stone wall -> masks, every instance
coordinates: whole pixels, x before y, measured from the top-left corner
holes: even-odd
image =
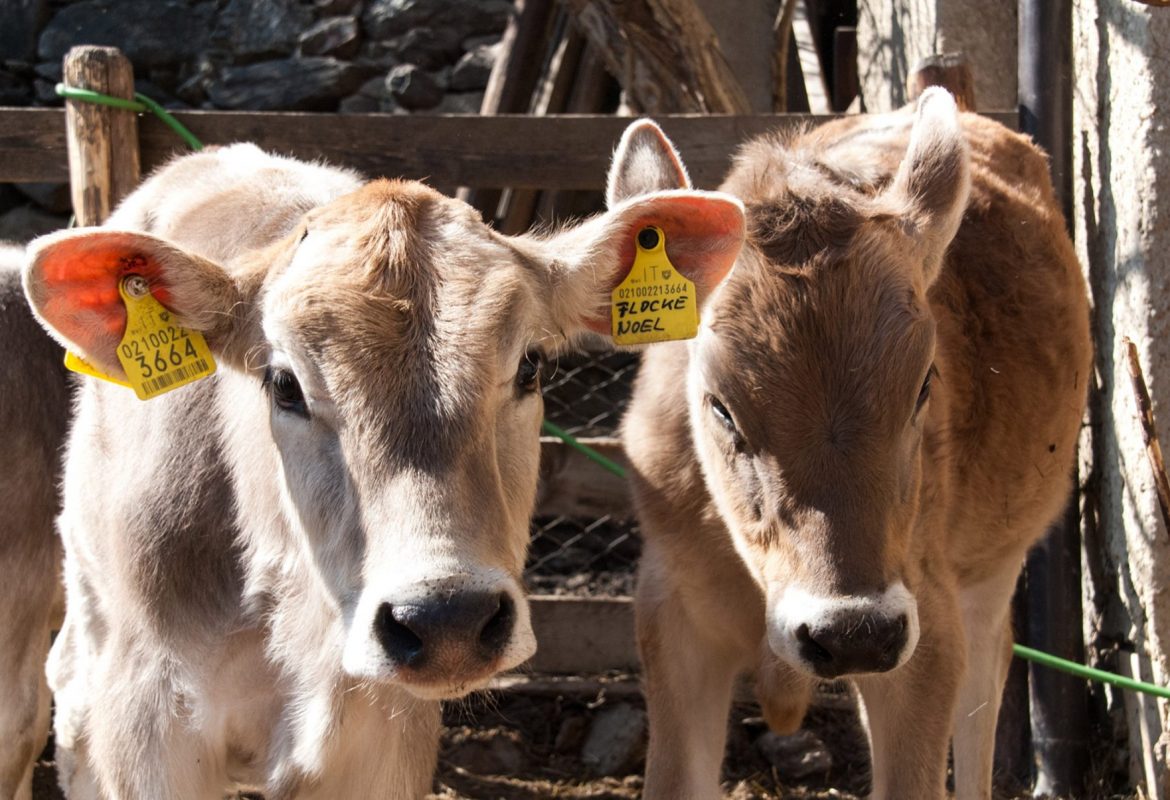
[[[0,27],[0,106],[60,105],[53,89],[61,77],[62,56],[75,44],[96,44],[120,47],[134,64],[137,90],[171,108],[333,111],[345,113],[478,113],[498,42],[513,9],[511,0],[3,0]],[[69,207],[67,194],[56,187],[0,187],[0,239],[24,239],[59,226]]]
[[[1095,609],[1088,626],[1088,641],[1114,656],[1113,668],[1159,685],[1170,683],[1170,539],[1162,523],[1129,378],[1122,338],[1136,342],[1165,445],[1170,429],[1170,230],[1170,64],[1164,59],[1170,45],[1170,10],[1153,8],[1128,0],[1078,0],[1074,5],[1074,165],[1075,241],[1093,291],[1098,384],[1089,439],[1094,466],[1087,501],[1097,513],[1088,515],[1086,608]],[[1149,798],[1166,798],[1170,705],[1129,692],[1112,694],[1111,703],[1124,714],[1129,732],[1131,776],[1145,784]]]

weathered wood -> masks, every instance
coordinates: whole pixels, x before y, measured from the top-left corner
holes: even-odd
[[[602,189],[612,150],[630,120],[606,115],[567,115],[542,118],[520,117],[348,115],[277,112],[255,113],[194,111],[175,115],[208,145],[250,140],[271,151],[352,167],[365,174],[416,178],[442,185],[497,186],[519,185],[561,189]],[[746,139],[771,131],[816,124],[838,116],[786,115],[669,115],[656,118],[681,151],[692,177],[701,188],[717,187],[730,162],[731,153]],[[0,181],[68,182],[63,111],[59,109],[0,109]],[[160,121],[144,116],[140,121],[142,167],[145,171],[187,151],[183,142]],[[1013,130],[1018,126],[1018,111],[982,112]]]
[[[529,113],[535,116],[546,116],[564,111],[572,86],[585,42],[582,36],[574,28],[566,12],[562,11],[558,19],[558,37],[552,49],[546,70],[531,102]],[[538,189],[520,188],[508,193],[506,210],[497,226],[500,231],[513,236],[531,228],[540,193]]]
[[[134,112],[69,99],[66,103],[67,148],[74,213],[79,225],[98,225],[105,221],[113,207],[140,182],[137,117]],[[128,59],[114,47],[80,46],[72,48],[64,59],[63,80],[67,86],[94,91],[124,99],[134,99],[133,69]]]
[[[580,452],[554,437],[541,437],[541,452],[540,482],[536,505],[536,516],[545,517],[562,516],[581,519],[594,519],[606,516],[618,518],[631,518],[633,514],[628,482],[610,472]],[[628,469],[628,461],[619,440],[611,437],[583,438],[579,441]]]
[[[608,67],[626,92],[630,103],[639,113],[654,114],[684,112],[747,114],[752,108],[720,48],[717,37],[706,18],[691,0],[564,0],[574,12],[581,29],[606,60]]]
[[[827,88],[809,18],[808,9],[805,0],[797,0],[792,21],[792,31],[804,81],[804,86],[808,101],[808,108],[811,114],[829,114],[831,110]]]
[[[497,55],[479,112],[484,116],[503,114],[522,114],[528,112],[531,97],[539,80],[541,59],[555,7],[553,0],[517,0],[514,14],[510,19],[497,49]],[[468,183],[469,188],[461,191],[459,196],[478,210],[485,219],[494,222],[502,196],[498,188],[482,188]]]
[[[31,182],[64,183],[69,181],[64,110],[53,109],[10,108],[0,108],[0,182]]]
[[[1125,338],[1123,345],[1126,349],[1129,372],[1142,431],[1143,442],[1153,474],[1155,486],[1165,530],[1170,533],[1170,481],[1167,474],[1153,414],[1152,405],[1136,345],[1132,340]]]
[[[526,664],[536,673],[597,673],[612,670],[632,671],[638,668],[631,598],[591,598],[538,596],[531,598],[532,625],[538,644],[537,654]]]
[[[832,97],[833,111],[844,113],[859,95],[860,89],[857,55],[857,32],[855,27],[837,27],[834,32],[833,59],[833,86]]]
[[[788,71],[790,43],[792,36],[792,24],[798,0],[784,0],[773,26],[774,49],[773,64],[773,111],[781,113],[789,111],[788,92],[789,75]]]
[[[963,111],[976,111],[976,103],[973,74],[965,55],[961,53],[934,54],[921,60],[911,73],[907,88],[909,100],[915,100],[928,86],[939,86],[947,89],[955,98],[957,106]]]

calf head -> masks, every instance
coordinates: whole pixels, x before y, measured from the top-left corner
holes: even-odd
[[[718,194],[678,191],[637,198],[576,227],[544,237],[504,237],[487,228],[472,209],[416,183],[377,181],[308,214],[289,237],[227,265],[216,264],[145,234],[96,229],[43,237],[32,248],[24,284],[39,317],[61,342],[115,377],[122,372],[114,353],[126,320],[115,286],[128,273],[144,276],[155,296],[186,326],[203,332],[229,380],[250,386],[253,400],[233,413],[265,416],[231,423],[266,427],[265,448],[275,448],[280,508],[250,510],[312,564],[343,633],[333,645],[344,671],[362,679],[398,682],[422,698],[457,697],[528,658],[536,647],[520,582],[538,473],[541,363],[580,332],[609,330],[608,296],[633,261],[635,235],[646,225],[657,225],[669,235],[677,265],[706,291],[727,273],[743,241],[743,213],[738,200]],[[182,389],[155,402],[182,402]]]
[[[744,151],[724,188],[744,199],[748,215],[748,242],[731,276],[710,299],[706,325],[691,345],[687,385],[692,434],[708,487],[742,557],[766,598],[768,643],[774,652],[798,668],[823,677],[892,670],[914,652],[919,630],[915,591],[920,579],[912,553],[922,479],[921,460],[935,370],[935,324],[926,296],[964,211],[969,190],[968,154],[953,100],[942,90],[924,92],[910,132],[908,149],[887,187],[862,193],[830,180],[823,171],[776,155],[775,145]],[[667,145],[656,152],[662,163],[678,160]]]

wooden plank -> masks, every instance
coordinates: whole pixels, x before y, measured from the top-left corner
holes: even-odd
[[[603,189],[609,158],[630,119],[608,116],[410,116],[279,113],[187,112],[176,116],[207,144],[252,141],[276,152],[353,167],[366,175],[426,179],[436,184],[484,187]],[[744,139],[787,125],[807,124],[810,118],[785,116],[692,116],[663,118],[663,127],[677,144],[697,185],[708,188],[716,186],[730,163],[730,155]],[[156,165],[184,147],[161,122],[142,120],[142,151],[144,164]]]
[[[0,182],[32,182],[65,183],[69,181],[66,139],[65,112],[61,109],[41,109],[0,107]]]
[[[611,152],[630,119],[603,115],[567,115],[550,117],[437,115],[433,116],[347,115],[276,112],[258,113],[193,111],[175,115],[208,144],[252,141],[277,152],[353,167],[366,174],[408,177],[446,185],[507,186],[565,189],[602,189]],[[839,115],[673,115],[657,118],[678,146],[698,186],[715,187],[728,166],[730,155],[742,140],[771,131],[822,122]],[[64,110],[0,108],[0,182],[67,182]],[[143,169],[155,167],[186,148],[170,129],[153,118],[140,118]],[[1017,111],[981,112],[1014,130],[1018,127]]]
[[[548,596],[530,597],[532,623],[538,646],[536,654],[526,663],[526,667],[540,673],[597,673],[613,670],[632,671],[638,668],[634,629],[633,600],[628,597],[606,598],[591,598]]]
[[[634,517],[627,480],[612,473],[580,452],[554,437],[542,437],[540,479],[536,505],[536,517],[556,517],[561,516],[583,519],[595,519],[605,516],[626,519]],[[607,437],[581,438],[582,443],[593,448],[603,455],[627,468],[628,463],[619,439]]]
[[[628,101],[638,112],[654,115],[669,112],[748,113],[752,107],[720,47],[718,37],[705,16],[692,0],[567,0],[582,31],[605,58],[610,72],[618,79],[626,93]]]
[[[514,114],[528,112],[531,97],[540,76],[541,57],[554,17],[554,3],[550,0],[517,0],[515,7],[516,13],[512,15],[497,50],[497,58],[492,70],[480,110],[481,115]],[[495,222],[502,193],[498,188],[472,188],[467,184],[457,195],[478,210],[486,221]]]
[[[797,0],[792,21],[792,31],[795,41],[810,112],[814,114],[826,114],[832,111],[827,88],[809,18],[807,3],[803,0]]]

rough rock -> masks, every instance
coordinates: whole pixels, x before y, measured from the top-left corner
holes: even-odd
[[[66,227],[67,217],[49,214],[30,205],[24,205],[0,215],[0,241],[25,243],[38,236]]]
[[[23,197],[33,201],[37,206],[46,211],[57,214],[71,214],[72,206],[69,184],[41,183],[23,183],[11,185]]]
[[[316,111],[336,109],[340,98],[353,93],[361,84],[364,77],[363,71],[353,65],[330,58],[296,58],[284,60],[263,62],[241,67],[230,67],[222,70],[218,80],[210,84],[207,91],[212,102],[218,107],[228,109],[274,110],[311,110]]]
[[[520,735],[508,736],[506,732],[497,732],[486,738],[471,737],[459,737],[447,747],[444,753],[445,761],[475,774],[484,775],[515,775],[524,769],[526,760],[518,740]]]
[[[295,0],[229,0],[227,6],[218,14],[215,29],[211,39],[212,44],[227,49],[237,63],[266,59],[291,53],[301,33],[312,24],[313,16],[311,10]]]
[[[460,37],[450,29],[441,28],[419,27],[387,43],[389,49],[395,52],[401,61],[418,65],[425,69],[432,70],[454,62],[460,55]]]
[[[402,34],[419,27],[447,28],[458,34],[459,41],[468,36],[498,33],[503,30],[512,11],[512,5],[506,0],[376,0],[369,4],[363,16],[363,24],[370,38],[386,38]]]
[[[564,718],[559,727],[553,746],[554,752],[561,754],[575,753],[580,748],[589,729],[589,721],[585,716],[575,715]]]
[[[434,113],[445,114],[478,114],[482,106],[484,96],[484,92],[475,92],[453,93],[445,94],[439,104],[433,108]]]
[[[782,735],[769,731],[760,736],[755,743],[756,748],[772,765],[782,778],[797,781],[813,775],[828,773],[832,766],[832,757],[824,744],[816,734],[807,730],[800,730],[790,735]]]
[[[376,99],[360,94],[355,94],[341,100],[338,107],[338,112],[342,114],[362,114],[375,113],[380,111],[380,101]]]
[[[609,775],[623,775],[635,768],[645,754],[647,725],[645,711],[625,703],[619,703],[598,712],[594,719],[581,752],[581,761],[591,773],[598,776]]]
[[[33,90],[25,76],[16,71],[0,68],[0,106],[18,106],[27,105],[33,97]]]
[[[451,90],[460,92],[485,89],[498,53],[494,46],[481,46],[465,53],[456,64],[453,70],[450,85]]]
[[[359,5],[360,0],[314,0],[314,4],[318,11],[323,16],[332,16],[349,14],[354,11],[355,7]]]
[[[29,61],[34,58],[36,51],[38,30],[48,18],[49,5],[47,0],[7,0],[2,4],[3,23],[0,27],[0,61],[12,60]]]
[[[435,107],[443,98],[443,91],[436,81],[424,70],[413,64],[403,64],[393,68],[385,79],[386,90],[403,107],[409,110],[429,109]]]
[[[86,0],[64,7],[56,13],[42,32],[38,42],[37,55],[43,61],[59,61],[72,46],[83,44],[118,46],[137,68],[179,63],[191,59],[204,48],[215,13],[214,2],[205,2],[189,5],[181,0]]]
[[[357,21],[354,17],[335,17],[320,21],[301,34],[299,41],[300,53],[305,56],[332,56],[342,59],[349,59],[355,56],[360,48],[360,39]]]

